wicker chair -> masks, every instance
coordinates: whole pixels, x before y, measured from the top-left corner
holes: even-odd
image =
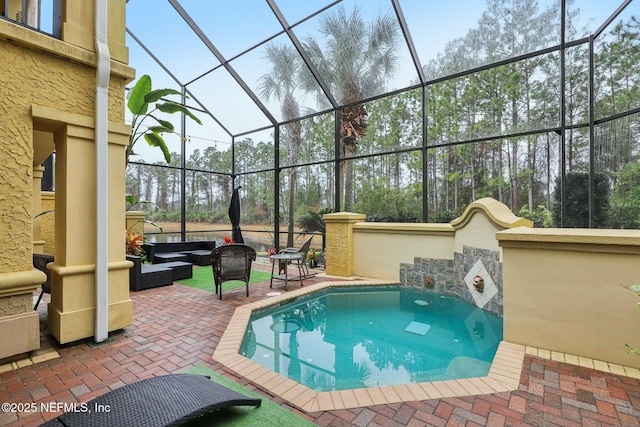
[[[212,250],[211,258],[216,294],[218,294],[222,300],[222,284],[227,281],[234,280],[239,280],[245,282],[246,288],[246,295],[249,296],[249,284],[252,261],[256,261],[256,253],[254,249],[249,246],[242,244],[230,244],[223,245]]]
[[[314,236],[312,235],[304,241],[300,247],[287,247],[279,251],[279,253],[297,253],[303,255],[299,260],[291,261],[282,261],[285,262],[294,263],[298,264],[301,268],[303,274],[303,278],[310,277],[309,271],[306,263],[307,257],[310,247],[311,242]],[[281,273],[284,269],[284,267],[281,263],[279,266],[279,270]]]

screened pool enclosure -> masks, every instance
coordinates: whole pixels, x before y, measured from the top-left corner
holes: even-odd
[[[233,188],[241,186],[241,224],[244,235],[255,233],[265,246],[292,244],[302,231],[322,232],[321,214],[344,210],[366,214],[369,221],[446,222],[458,216],[471,201],[488,196],[503,202],[517,214],[535,220],[536,226],[638,228],[640,216],[640,166],[638,162],[640,123],[640,0],[567,1],[563,0],[453,0],[445,3],[410,0],[355,0],[333,1],[251,0],[206,2],[194,0],[129,0],[126,7],[130,62],[139,76],[150,74],[154,88],[174,88],[184,95],[171,98],[188,106],[203,124],[171,114],[177,133],[163,135],[172,157],[168,164],[158,148],[139,143],[127,169],[127,192],[147,202],[148,219],[176,226],[149,238],[161,240],[231,235],[227,211]]]

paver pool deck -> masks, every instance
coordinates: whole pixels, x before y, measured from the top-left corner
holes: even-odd
[[[640,370],[569,355],[504,343],[507,375],[510,390],[480,388],[481,394],[468,394],[474,387],[468,383],[453,384],[453,388],[461,387],[465,392],[457,396],[446,391],[452,387],[435,387],[430,395],[428,386],[421,387],[423,395],[411,387],[401,392],[404,401],[382,402],[372,400],[363,406],[333,409],[323,403],[317,407],[293,404],[281,397],[288,389],[280,386],[280,394],[257,383],[211,357],[225,348],[224,333],[237,307],[267,299],[267,293],[277,290],[284,293],[284,287],[271,289],[267,281],[251,285],[251,297],[245,297],[244,287],[225,292],[222,301],[213,293],[177,284],[130,294],[134,304],[134,324],[124,330],[113,333],[109,342],[96,346],[87,341],[60,346],[44,331],[43,348],[28,358],[0,365],[0,402],[22,403],[59,402],[84,402],[115,388],[147,377],[181,372],[194,366],[204,366],[217,371],[289,410],[321,426],[617,426],[640,426]],[[7,413],[0,411],[0,426],[35,426],[60,414],[55,412]],[[38,310],[45,330],[46,306],[49,296],[45,295]],[[305,281],[305,287],[332,279],[318,276]],[[511,363],[519,357],[523,366],[514,374]],[[255,267],[269,271],[270,264]],[[294,292],[300,286],[289,286],[289,292]]]

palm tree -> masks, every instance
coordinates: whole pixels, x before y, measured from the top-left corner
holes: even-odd
[[[358,101],[381,93],[387,81],[394,76],[398,65],[397,48],[400,38],[397,22],[391,13],[380,16],[370,23],[364,21],[357,6],[349,16],[341,6],[340,8],[321,17],[319,32],[322,38],[326,40],[326,45],[323,50],[319,41],[312,37],[308,37],[303,44],[322,79],[324,79],[340,105],[347,105],[341,109],[340,150],[342,160],[353,156],[357,151],[357,139],[367,133],[367,112],[364,105]],[[354,197],[353,190],[352,163],[343,161],[340,168],[341,180],[344,184],[344,210],[348,211],[353,208]],[[309,92],[318,91],[318,86],[308,73],[303,73],[301,81]]]
[[[300,117],[300,107],[294,95],[298,85],[300,62],[299,56],[293,47],[280,44],[268,44],[265,49],[266,58],[272,63],[272,70],[267,74],[263,75],[259,86],[260,94],[267,102],[272,95],[281,102],[281,110],[283,121],[287,122],[284,126],[286,139],[289,145],[289,160],[292,167],[298,163],[298,153],[302,141],[301,123],[297,121],[290,121]],[[297,168],[291,167],[289,177],[289,210],[287,246],[293,246],[293,231],[295,220],[295,195],[297,179]]]

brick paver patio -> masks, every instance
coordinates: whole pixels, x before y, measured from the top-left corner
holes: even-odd
[[[304,413],[213,361],[211,357],[235,308],[248,302],[264,298],[270,290],[268,282],[252,285],[250,298],[246,298],[243,287],[225,293],[222,302],[212,293],[177,284],[167,287],[132,293],[134,304],[134,325],[112,334],[110,342],[95,347],[84,341],[61,347],[53,342],[51,350],[42,352],[32,359],[0,366],[0,402],[22,403],[59,402],[84,402],[109,390],[152,376],[180,372],[197,365],[210,367],[321,426],[600,426],[640,426],[640,380],[558,361],[529,355],[525,357],[519,389],[513,392],[454,398],[446,398],[326,412]],[[9,413],[0,411],[0,426],[35,426],[59,414],[55,412]],[[45,328],[47,294],[38,308]],[[317,276],[306,284],[327,280]],[[285,291],[279,285],[277,291]]]

